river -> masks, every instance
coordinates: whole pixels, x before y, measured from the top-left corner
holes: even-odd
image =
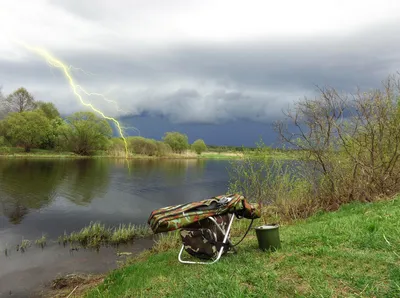
[[[230,162],[218,160],[131,160],[128,167],[126,160],[102,159],[67,159],[63,160],[23,159],[0,159],[0,297],[24,297],[34,289],[44,284],[59,274],[65,274],[73,272],[100,273],[105,272],[116,267],[116,254],[113,248],[102,248],[99,253],[82,250],[71,253],[69,249],[56,244],[57,236],[79,230],[93,221],[99,221],[109,226],[114,226],[124,223],[145,224],[152,210],[171,205],[200,200],[216,195],[223,194],[227,191],[229,175],[227,170]],[[48,244],[44,249],[33,246],[29,247],[24,253],[15,249],[16,245],[24,239],[33,240],[40,238],[43,234],[47,234]],[[153,239],[140,239],[131,246],[125,248],[130,251],[138,252],[151,246]]]

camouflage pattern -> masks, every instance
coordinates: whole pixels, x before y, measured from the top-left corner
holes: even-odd
[[[195,257],[202,259],[211,259],[216,257],[222,245],[224,235],[210,219],[208,218],[191,224],[186,227],[181,229],[180,233],[183,245],[186,252]],[[225,215],[215,216],[214,218],[225,233],[229,224],[230,214],[223,214]],[[227,246],[222,253],[225,254],[229,250],[229,246]]]
[[[244,197],[238,194],[233,194],[231,195],[223,195],[217,196],[201,201],[161,208],[153,211],[148,219],[148,223],[154,233],[166,232],[182,228],[194,223],[215,215],[232,214],[236,214],[237,216],[252,219],[260,217],[261,211],[258,204],[249,204]],[[226,200],[226,198],[230,198],[230,200]]]

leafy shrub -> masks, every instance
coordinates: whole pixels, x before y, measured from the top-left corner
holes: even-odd
[[[191,147],[192,147],[192,151],[193,150],[199,155],[203,152],[207,150],[207,147],[205,143],[202,139],[199,139],[197,140],[193,143]]]
[[[130,137],[129,140],[130,147],[133,153],[138,154],[152,156],[156,156],[157,154],[157,141],[156,141],[152,139],[147,139],[143,137]]]
[[[181,153],[189,148],[188,138],[186,134],[178,133],[180,132],[166,132],[162,140],[172,148],[173,152],[180,153]]]
[[[265,147],[259,147],[253,152],[245,152],[243,161],[235,161],[230,170],[231,178],[230,189],[241,193],[267,206],[264,211],[271,217],[290,219],[306,217],[319,210],[336,210],[341,204],[353,201],[370,201],[383,197],[390,197],[400,192],[400,79],[392,75],[384,83],[382,89],[356,93],[352,95],[340,94],[334,88],[320,89],[320,96],[312,99],[305,98],[297,102],[294,107],[285,113],[286,119],[276,123],[275,127],[284,145],[298,152],[298,163],[289,165],[290,170],[279,162],[266,159],[267,151]]]

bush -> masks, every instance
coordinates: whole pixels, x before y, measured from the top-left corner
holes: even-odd
[[[69,150],[77,154],[84,155],[89,155],[94,151],[106,149],[107,146],[112,135],[112,129],[109,123],[104,119],[91,112],[77,112],[67,118],[66,122],[58,127],[58,133],[64,141]]]
[[[199,139],[197,140],[193,143],[191,147],[192,147],[192,151],[193,150],[199,155],[203,152],[207,150],[207,147],[205,143],[202,139]]]
[[[51,122],[47,119],[42,111],[24,111],[17,113],[17,112],[8,114],[3,123],[3,127],[5,134],[14,144],[23,146],[26,152],[30,152],[31,148],[38,146],[50,133],[52,129]]]
[[[131,149],[133,153],[138,154],[152,156],[156,156],[158,151],[157,143],[158,142],[152,139],[147,139],[143,137],[130,137],[129,140],[129,144]]]
[[[111,138],[107,147],[107,153],[108,155],[117,156],[124,156],[126,155],[125,148],[125,144],[122,138]]]
[[[302,164],[292,161],[283,161],[269,157],[269,148],[260,142],[255,150],[243,150],[243,159],[231,161],[229,171],[230,180],[228,193],[240,193],[250,200],[260,204],[262,211],[262,217],[266,223],[269,220],[286,220],[306,217],[312,213],[316,204],[310,204],[299,214],[295,206],[305,205],[303,203],[313,201],[311,194],[311,184],[298,174],[301,170]]]
[[[342,204],[355,200],[362,201],[371,201],[381,197],[390,197],[400,192],[400,83],[397,77],[389,77],[384,83],[382,89],[368,92],[360,92],[351,96],[340,94],[333,88],[320,89],[320,97],[313,99],[306,98],[297,102],[293,109],[289,109],[285,114],[287,119],[275,123],[275,128],[284,144],[301,153],[297,165],[290,164],[289,168],[277,162],[266,159],[267,149],[261,146],[251,154],[247,150],[243,161],[235,162],[231,168],[231,191],[237,191],[269,207],[263,211],[280,218],[292,219],[308,216],[320,209],[335,210]]]
[[[297,104],[294,110],[286,114],[288,122],[295,125],[296,129],[294,133],[290,131],[282,123],[278,123],[276,127],[283,141],[296,149],[305,151],[304,160],[313,165],[312,171],[307,177],[314,184],[319,186],[317,195],[327,204],[337,205],[353,200],[370,201],[379,196],[390,196],[400,191],[400,131],[400,116],[399,103],[400,85],[397,77],[389,77],[383,85],[382,90],[375,90],[368,92],[360,92],[350,97],[340,94],[334,89],[321,89],[321,97],[314,99],[304,99]]]
[[[142,137],[129,137],[128,140],[129,147],[132,152],[136,154],[138,154],[150,156],[156,156],[161,157],[166,156],[172,153],[172,148],[167,144],[163,142],[154,140],[155,139],[149,139]]]
[[[186,134],[178,133],[180,132],[166,132],[162,140],[172,148],[173,152],[180,153],[181,153],[189,148],[188,138]]]
[[[5,155],[11,153],[11,148],[6,146],[1,146],[0,144],[0,155]]]
[[[161,157],[166,156],[167,156],[172,153],[172,148],[167,144],[163,142],[159,141],[156,142],[157,146],[157,156]]]

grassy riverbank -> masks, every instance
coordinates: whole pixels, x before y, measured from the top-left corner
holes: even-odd
[[[400,229],[399,225],[400,209],[400,197],[394,200],[371,203],[352,203],[341,207],[338,211],[329,213],[320,213],[308,219],[280,228],[282,249],[274,253],[264,253],[258,250],[256,237],[252,232],[239,247],[238,255],[226,255],[217,263],[211,266],[183,265],[177,261],[177,248],[156,254],[148,254],[129,265],[110,273],[101,285],[86,293],[86,297],[273,297],[337,297],[341,296],[368,297],[400,297]]]
[[[89,156],[84,156],[76,154],[72,152],[60,152],[52,150],[32,149],[31,152],[24,152],[23,148],[14,148],[7,148],[7,150],[3,149],[0,153],[0,158],[78,158],[121,158],[125,160],[126,156],[124,151],[109,153],[106,151],[98,151]],[[211,151],[207,151],[199,155],[192,151],[188,151],[184,153],[172,153],[162,156],[152,156],[140,154],[129,154],[129,159],[219,159],[223,160],[236,159],[241,159],[245,156],[243,152],[233,151],[225,151],[221,152]],[[271,158],[283,160],[286,159],[298,159],[298,154],[288,151],[289,152],[279,151],[270,151],[270,152],[263,154]]]

